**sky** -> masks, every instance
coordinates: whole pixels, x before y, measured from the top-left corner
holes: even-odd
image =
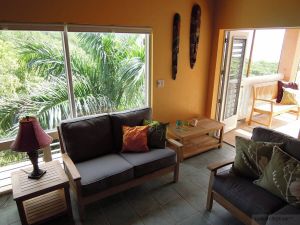
[[[285,29],[271,29],[267,30],[256,30],[255,40],[253,53],[252,56],[252,61],[258,61],[262,60],[270,62],[278,62],[280,57],[283,40],[285,32]]]

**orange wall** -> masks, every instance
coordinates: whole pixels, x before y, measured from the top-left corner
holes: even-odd
[[[220,60],[222,52],[222,47],[218,48],[216,47],[222,42],[223,34],[224,29],[256,28],[285,27],[300,27],[300,16],[299,12],[300,4],[300,0],[224,0],[216,0],[214,12],[214,27],[212,45],[213,49],[212,50],[209,81],[208,82],[208,88],[207,109],[206,114],[211,117],[215,116],[216,105],[217,97],[220,66]]]
[[[173,121],[177,119],[185,119],[197,115],[204,115],[205,111],[207,95],[207,87],[211,44],[214,1],[208,0],[142,0],[131,0],[123,1],[112,0],[106,1],[102,0],[68,0],[37,1],[29,0],[26,1],[18,0],[1,1],[0,14],[0,22],[67,23],[101,25],[107,25],[149,27],[153,28],[153,65],[152,90],[154,117],[159,120],[166,121]],[[189,37],[190,15],[193,4],[198,2],[202,9],[200,42],[198,55],[196,65],[192,71],[189,67]],[[179,59],[177,81],[171,80],[171,57],[172,35],[172,26],[173,16],[177,11],[181,16],[181,26]],[[156,87],[156,79],[165,79],[165,87],[160,89]]]
[[[285,35],[284,37],[282,49],[279,66],[278,71],[278,72],[283,74],[284,76],[284,80],[290,81],[294,81],[297,71],[300,58],[300,29],[286,29]]]

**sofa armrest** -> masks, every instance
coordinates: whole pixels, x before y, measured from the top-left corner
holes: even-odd
[[[234,160],[234,158],[230,159],[228,159],[223,161],[219,161],[212,163],[207,166],[207,170],[208,169],[213,172],[215,172],[219,169],[228,165],[233,164]]]
[[[175,147],[172,149],[176,152],[177,158],[177,162],[181,162],[183,159],[182,150],[183,144],[182,144],[179,142],[171,138],[167,138],[167,142],[172,146]]]
[[[184,147],[182,146],[184,145],[179,142],[171,138],[167,138],[167,142],[174,146],[174,147],[179,148]]]
[[[81,178],[81,177],[78,170],[77,169],[71,158],[66,154],[62,154],[62,157],[64,164],[66,167],[69,173],[74,181],[82,179]]]

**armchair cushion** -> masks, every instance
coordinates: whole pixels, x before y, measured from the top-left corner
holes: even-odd
[[[133,166],[125,160],[118,154],[109,154],[94,159],[78,163],[75,164],[75,165],[79,172],[81,176],[82,193],[84,197],[85,196],[92,194],[111,187],[125,182],[134,178],[133,171]]]
[[[114,113],[110,114],[111,119],[112,123],[112,126],[114,141],[115,152],[120,152],[122,148],[123,139],[123,135],[122,128],[124,125],[133,127],[135,126],[139,126],[143,125],[143,120],[146,119],[150,119],[151,115],[151,109],[150,108],[146,108],[137,110],[132,111],[128,111],[119,113]]]
[[[253,184],[251,180],[238,176],[233,173],[231,173],[227,170],[216,175],[213,184],[213,190],[214,190],[221,195],[235,206],[241,210],[245,213],[250,217],[255,217],[261,215],[267,215],[272,213],[276,211],[280,208],[286,205],[286,204],[283,200],[267,191]],[[263,216],[258,218],[261,220],[264,220]],[[264,224],[267,219],[266,217],[265,220],[262,224]]]
[[[168,148],[163,148],[165,149],[152,149],[148,152],[142,153],[121,153],[121,156],[131,164],[134,166],[134,175],[135,177],[139,177],[150,173],[155,171],[175,164],[176,162],[176,152]]]
[[[113,142],[111,125],[109,116],[104,114],[101,115],[93,116],[77,118],[75,119],[62,121],[59,128],[61,131],[62,140],[65,150],[74,163],[80,162],[94,158],[98,157],[105,154],[111,153],[113,148]]]

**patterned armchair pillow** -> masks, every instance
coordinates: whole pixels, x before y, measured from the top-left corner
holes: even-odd
[[[242,137],[236,136],[236,154],[232,170],[235,173],[246,177],[252,179],[258,179],[261,174],[271,159],[273,151],[273,147],[277,145],[283,145],[279,143],[265,142],[258,142],[248,139]]]
[[[254,181],[255,184],[269,191],[275,195],[281,198],[287,202],[297,207],[300,207],[300,163],[299,161],[280,149],[279,147],[275,146],[273,152],[271,160],[266,167],[262,175],[258,180]]]

